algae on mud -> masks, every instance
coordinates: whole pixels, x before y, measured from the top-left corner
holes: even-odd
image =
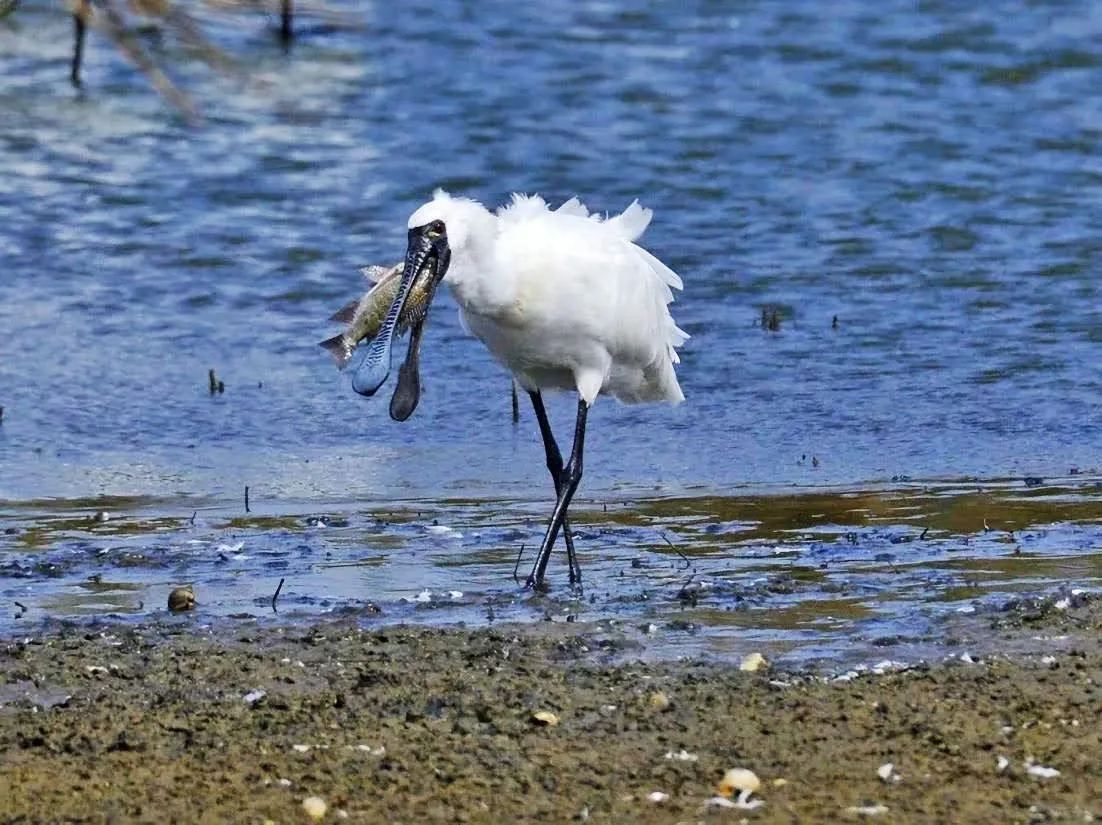
[[[346,813],[351,821],[517,822],[526,821],[661,822],[698,821],[726,769],[748,767],[762,779],[763,807],[750,811],[716,811],[714,821],[819,822],[846,820],[856,809],[885,806],[890,822],[1083,822],[1102,814],[1102,737],[1096,717],[1102,698],[1102,602],[1083,599],[1063,610],[1018,612],[1022,622],[972,626],[999,647],[1014,647],[1018,654],[979,653],[932,665],[875,668],[830,678],[809,671],[744,673],[736,667],[692,661],[642,664],[615,626],[548,623],[483,630],[394,628],[366,631],[348,623],[318,623],[306,629],[263,629],[250,625],[215,631],[166,624],[66,626],[7,642],[0,651],[0,821],[300,821],[307,796],[325,800],[332,819]],[[558,726],[536,726],[531,720],[539,710],[555,714]],[[889,761],[900,781],[885,782],[877,771]],[[1027,772],[1029,764],[1060,771],[1047,779]],[[650,700],[657,691],[669,700],[660,706]]]

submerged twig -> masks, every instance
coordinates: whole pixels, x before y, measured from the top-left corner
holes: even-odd
[[[276,602],[279,596],[285,581],[285,578],[281,577],[281,578],[273,596],[271,601],[271,605],[274,613],[276,611]]]
[[[519,404],[516,381],[514,379],[511,386],[511,398],[512,422],[514,425],[519,423]]]
[[[677,547],[673,543],[666,535],[663,534],[659,536],[673,549],[684,563],[686,570],[691,566],[691,561],[687,555]]]
[[[245,505],[245,512],[250,514],[249,493],[249,486],[245,485],[244,491]]]
[[[514,568],[513,575],[514,581],[518,583],[521,582],[518,573],[525,548],[525,544],[522,544],[518,552],[518,554]]]

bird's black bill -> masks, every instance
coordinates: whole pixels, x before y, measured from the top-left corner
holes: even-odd
[[[409,230],[406,259],[400,287],[379,331],[354,375],[352,383],[353,389],[362,395],[371,396],[375,394],[389,375],[391,363],[391,348],[398,320],[404,309],[414,282],[426,266],[434,267],[428,300],[425,305],[426,314],[436,288],[446,272],[451,253],[441,226],[440,231],[428,232],[429,227],[420,227]],[[412,357],[416,369],[416,351],[411,342],[411,349],[407,361]],[[415,397],[409,414],[417,404]]]
[[[400,367],[397,384],[390,405],[390,415],[394,421],[404,421],[410,417],[418,405],[420,396],[419,354],[425,318],[412,327],[406,359]]]

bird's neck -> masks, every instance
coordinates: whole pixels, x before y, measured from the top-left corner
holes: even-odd
[[[512,301],[511,284],[505,282],[497,271],[495,252],[497,229],[497,218],[487,211],[479,226],[473,228],[462,247],[453,249],[451,262],[445,281],[450,287],[457,301],[467,309],[484,314],[494,314],[498,307]]]

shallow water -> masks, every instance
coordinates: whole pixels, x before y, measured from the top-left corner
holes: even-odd
[[[684,4],[676,8],[628,3],[347,4],[364,30],[306,29],[289,56],[279,53],[268,23],[257,18],[202,18],[217,39],[270,84],[260,91],[182,61],[171,38],[159,46],[204,113],[204,127],[189,128],[95,32],[79,96],[66,84],[71,24],[52,4],[26,3],[0,23],[0,513],[0,597],[27,604],[25,618],[160,610],[170,583],[197,582],[201,617],[264,611],[280,577],[282,618],[379,603],[382,619],[479,620],[588,614],[658,625],[675,615],[708,632],[674,632],[671,650],[731,650],[760,638],[829,652],[855,638],[888,638],[940,611],[1019,592],[1098,586],[1102,450],[1096,415],[1102,384],[1102,331],[1097,273],[1102,232],[1102,117],[1091,103],[1102,81],[1102,8],[1087,1],[1010,8],[900,3]],[[426,332],[422,404],[410,422],[392,423],[384,399],[361,400],[315,343],[334,331],[325,318],[362,288],[357,266],[401,257],[406,216],[438,185],[494,203],[519,189],[617,211],[637,196],[656,213],[645,243],[685,278],[674,316],[691,335],[679,372],[688,403],[676,409],[599,404],[592,415],[576,521],[588,588],[584,600],[520,598],[509,577],[520,545],[537,543],[551,488],[532,414],[510,423],[508,379],[459,328],[450,298],[442,294]],[[566,442],[573,402],[554,398],[550,411]],[[208,368],[227,384],[223,395],[207,394]],[[691,573],[697,605],[677,599]],[[760,324],[776,310],[779,330]]]

